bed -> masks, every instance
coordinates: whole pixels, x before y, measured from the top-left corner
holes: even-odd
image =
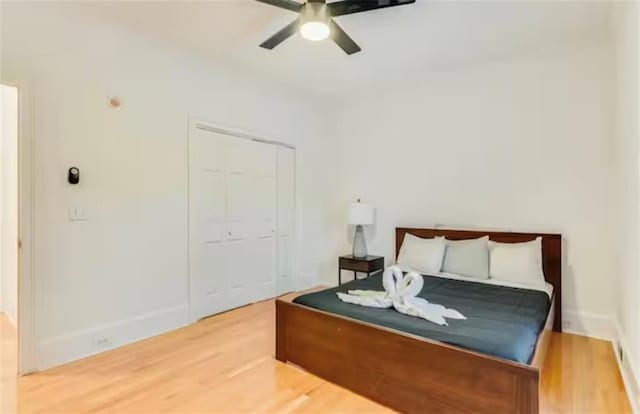
[[[460,292],[458,305],[462,310],[476,308],[487,300],[487,314],[474,315],[474,326],[478,324],[477,332],[469,332],[469,324],[450,323],[451,330],[390,312],[375,316],[371,309],[338,303],[332,299],[338,289],[365,288],[376,286],[379,281],[374,277],[337,288],[283,298],[276,300],[276,359],[294,364],[318,376],[399,411],[410,412],[537,413],[539,409],[539,390],[540,374],[551,330],[561,331],[561,236],[556,234],[516,233],[431,229],[396,228],[396,256],[406,233],[425,238],[444,236],[452,240],[470,239],[488,235],[492,241],[511,243],[530,241],[542,236],[543,271],[551,294],[514,288],[492,287],[473,283],[426,276],[425,282],[430,295],[452,298],[452,291]],[[501,321],[501,317],[506,309],[513,309],[512,317]],[[510,324],[512,329],[502,329]],[[501,311],[492,310],[496,305]]]

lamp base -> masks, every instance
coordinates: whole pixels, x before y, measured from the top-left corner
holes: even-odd
[[[357,225],[355,230],[353,248],[352,253],[354,257],[358,258],[362,258],[367,256],[367,249],[362,225]]]

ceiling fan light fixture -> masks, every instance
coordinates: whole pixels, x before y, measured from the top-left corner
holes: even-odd
[[[300,33],[302,37],[308,40],[313,41],[319,41],[324,40],[329,37],[330,33],[330,28],[325,22],[321,21],[308,21],[301,25],[300,29]]]
[[[342,28],[333,18],[345,15],[365,12],[378,9],[415,3],[417,0],[340,0],[336,1],[326,0],[255,0],[267,4],[296,13],[300,16],[260,44],[260,47],[271,50],[298,32],[305,39],[312,41],[320,41],[330,37],[348,56],[360,52],[361,48]]]

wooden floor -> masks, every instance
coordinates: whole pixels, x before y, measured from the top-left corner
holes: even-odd
[[[2,346],[1,413],[15,412],[16,404],[20,412],[65,413],[206,413],[282,412],[339,413],[382,413],[390,410],[296,368],[274,360],[274,303],[270,300],[212,317],[189,327],[47,371],[15,379],[15,330],[0,316],[0,338]],[[542,411],[548,413],[630,413],[629,407],[610,343],[604,341],[566,334],[554,334],[543,374],[542,395]]]
[[[17,347],[16,330],[4,313],[0,313],[0,413],[10,413],[15,411],[16,403],[16,388],[17,358]]]

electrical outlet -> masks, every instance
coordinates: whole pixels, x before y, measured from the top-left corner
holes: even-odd
[[[105,349],[110,347],[111,345],[111,339],[108,337],[97,337],[94,342],[97,349]]]

